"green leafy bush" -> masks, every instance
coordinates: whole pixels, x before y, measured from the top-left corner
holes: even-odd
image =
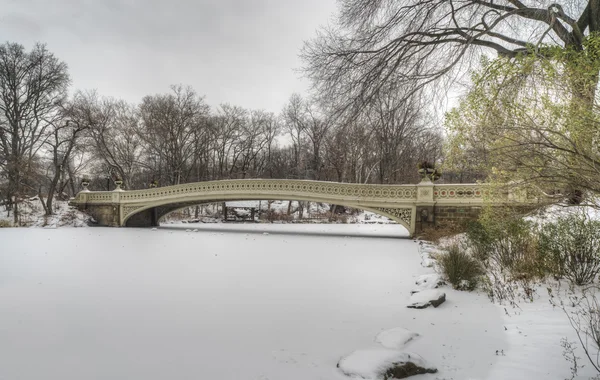
[[[480,221],[468,221],[466,228],[466,235],[472,255],[479,260],[483,262],[487,261],[493,248],[492,244],[493,240],[492,234],[485,227]]]
[[[592,283],[600,271],[600,222],[590,220],[585,214],[581,213],[559,218],[556,222],[547,224],[541,228],[539,242],[539,252],[546,260],[546,265],[550,272],[556,276],[565,278],[576,285],[586,285]]]
[[[446,247],[447,253],[438,256],[437,259],[441,269],[448,282],[452,284],[454,289],[465,290],[472,290],[476,288],[480,278],[484,273],[483,269],[479,262],[468,253],[459,244],[455,243]]]
[[[499,216],[494,218],[488,218],[481,221],[471,223],[467,230],[467,241],[474,257],[492,268],[510,272],[516,277],[543,277],[545,273],[544,263],[537,249],[537,235],[534,223],[525,220],[519,217],[503,217]]]

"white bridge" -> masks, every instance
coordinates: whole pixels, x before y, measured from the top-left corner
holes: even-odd
[[[418,225],[422,227],[441,221],[457,220],[476,217],[488,193],[486,186],[475,184],[447,184],[437,185],[427,180],[415,185],[389,185],[342,183],[305,180],[269,179],[243,179],[200,182],[140,190],[91,191],[85,190],[77,194],[72,203],[95,218],[99,225],[108,226],[157,226],[163,216],[178,209],[204,203],[210,203],[234,200],[288,200],[322,202],[366,210],[388,217],[407,228],[412,235],[416,232]]]

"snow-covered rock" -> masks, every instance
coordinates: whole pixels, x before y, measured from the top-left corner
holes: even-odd
[[[436,263],[435,260],[432,259],[428,257],[424,257],[422,260],[421,265],[424,267],[429,268],[434,267],[435,263]]]
[[[416,287],[411,290],[411,295],[420,292],[424,290],[432,289],[436,289],[440,286],[444,284],[442,277],[437,274],[425,274],[427,275],[422,275],[415,281]]]
[[[420,356],[416,354],[386,349],[366,349],[355,351],[339,361],[338,368],[348,377],[370,380],[395,379],[399,379],[419,374],[432,373],[436,373],[437,369],[429,364]]]
[[[427,248],[423,248],[422,251],[423,256],[434,256],[446,253],[446,252],[435,247],[425,247]]]
[[[416,338],[419,337],[419,334],[408,330],[404,328],[399,327],[383,331],[378,334],[375,339],[375,342],[380,343],[384,347],[392,349],[400,349],[404,347],[407,343]]]
[[[446,301],[446,294],[438,289],[427,289],[414,294],[411,296],[409,305],[406,307],[410,308],[421,309],[431,306],[437,307],[441,304]]]

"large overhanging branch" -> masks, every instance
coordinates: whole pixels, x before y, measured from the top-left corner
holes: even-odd
[[[401,2],[370,0],[341,0],[343,12],[337,29],[322,30],[317,39],[305,45],[302,56],[307,64],[305,71],[314,82],[317,90],[329,100],[336,99],[348,106],[349,102],[364,104],[373,99],[372,95],[383,88],[385,82],[393,80],[408,89],[407,94],[419,92],[424,87],[454,72],[464,72],[458,67],[469,62],[466,55],[478,47],[497,52],[500,56],[514,57],[519,54],[540,53],[534,46],[557,43],[565,47],[581,47],[585,31],[593,31],[591,25],[600,15],[600,0],[590,0],[578,18],[568,15],[560,4],[551,4],[545,9],[529,6],[519,0],[434,0]],[[531,37],[523,38],[524,34],[514,30],[515,26],[524,25]]]

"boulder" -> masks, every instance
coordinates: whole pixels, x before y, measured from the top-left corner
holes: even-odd
[[[408,308],[423,309],[432,306],[437,307],[446,301],[446,294],[438,289],[429,289],[415,293],[411,296],[409,305],[407,306]]]
[[[432,373],[436,373],[437,369],[429,364],[419,355],[395,350],[383,349],[366,349],[364,350],[358,350],[343,358],[339,361],[337,366],[343,374],[352,378],[375,380],[401,379],[418,374]]]
[[[434,373],[438,372],[436,368],[429,368],[421,367],[417,365],[412,362],[405,362],[407,363],[396,364],[395,363],[393,367],[389,368],[383,376],[384,380],[393,379],[403,379],[412,376],[421,374]]]

